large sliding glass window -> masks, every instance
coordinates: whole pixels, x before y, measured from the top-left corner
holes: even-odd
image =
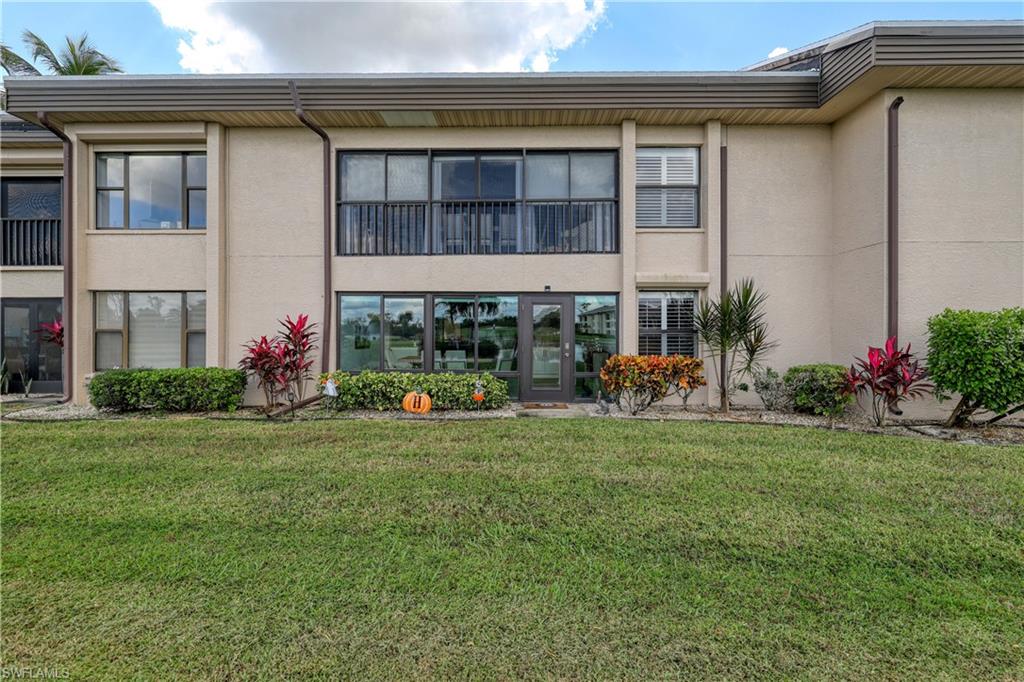
[[[424,367],[424,332],[425,304],[423,296],[343,295],[339,297],[339,317],[340,325],[339,346],[340,368],[346,371],[381,370],[423,371]]]
[[[433,298],[434,320],[434,369],[441,371],[463,371],[475,369],[474,352],[475,345],[474,341],[475,297],[454,297],[442,296]]]
[[[576,295],[575,300],[575,318],[574,323],[576,394],[578,398],[596,398],[600,383],[598,375],[606,360],[618,350],[618,318],[617,297],[613,295]]]
[[[614,252],[618,250],[617,154],[613,152],[582,152],[556,153],[539,152],[526,154],[527,193],[527,221],[528,251],[540,253],[593,253]]]
[[[643,355],[682,355],[695,357],[697,353],[697,337],[694,325],[694,313],[697,297],[696,291],[669,291],[663,292],[641,291],[638,296],[639,352]]]
[[[423,369],[424,347],[424,301],[422,297],[401,298],[397,297],[384,297],[384,350],[385,354],[384,363],[385,369],[412,371]]]
[[[338,255],[406,255],[427,253],[428,156],[423,153],[344,153],[340,157],[338,218],[339,222]]]
[[[496,374],[518,372],[518,296],[482,295],[478,296],[432,296],[434,313],[434,369],[440,371],[486,371]]]
[[[518,371],[518,296],[479,296],[477,304],[478,345],[478,370],[497,374]]]
[[[565,253],[613,253],[618,251],[618,154],[614,151],[530,152],[351,152],[339,153],[338,224],[338,255],[357,255]]]
[[[140,153],[100,153],[96,155],[96,228],[103,229],[206,229],[206,157],[204,153]]]
[[[523,168],[523,158],[521,154],[437,155],[433,156],[433,254],[468,254],[516,253],[522,251],[521,209]]]
[[[512,395],[517,397],[521,370],[520,352],[534,352],[533,369],[550,372],[557,384],[561,376],[555,371],[561,361],[563,342],[575,343],[575,358],[570,361],[578,398],[595,398],[599,387],[598,375],[606,359],[618,351],[618,297],[613,294],[582,294],[571,297],[574,303],[574,325],[571,339],[561,337],[560,304],[541,305],[542,310],[525,311],[526,319],[520,320],[520,296],[504,294],[373,294],[356,293],[338,295],[338,347],[340,369],[348,372],[393,370],[468,373],[487,372],[507,381]],[[523,349],[520,345],[520,324],[533,331],[535,349]]]
[[[381,296],[354,295],[341,297],[339,307],[340,333],[340,366],[342,370],[353,371],[372,369],[381,369]]]
[[[98,371],[121,367],[146,368],[195,367],[205,366],[205,292],[120,292],[96,292],[94,304],[94,369]]]

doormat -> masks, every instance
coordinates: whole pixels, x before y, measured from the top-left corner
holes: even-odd
[[[565,403],[549,403],[527,402],[522,405],[523,409],[568,409],[568,405]]]

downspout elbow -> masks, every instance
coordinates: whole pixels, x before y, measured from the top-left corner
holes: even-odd
[[[72,193],[73,189],[73,146],[69,137],[52,123],[46,111],[39,111],[36,116],[41,125],[63,142],[62,230],[63,304],[62,309],[62,319],[64,327],[63,368],[63,392],[62,403],[69,403],[74,398],[73,333],[73,294],[72,287],[73,261],[72,257],[73,219]]]

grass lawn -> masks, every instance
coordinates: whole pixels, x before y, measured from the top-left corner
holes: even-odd
[[[2,666],[66,668],[74,678],[432,677],[521,678],[799,677],[1021,679],[1024,675],[1024,449],[986,448],[817,430],[722,424],[522,419],[440,423],[339,421],[280,424],[235,421],[165,420],[50,424],[4,423],[2,430]]]

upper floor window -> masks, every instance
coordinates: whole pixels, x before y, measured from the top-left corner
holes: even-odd
[[[427,153],[345,153],[340,158],[340,183],[338,215],[339,229],[338,253],[343,254],[365,254],[388,255],[426,252],[429,163]]]
[[[2,259],[0,263],[4,266],[52,266],[61,264],[62,178],[24,177],[4,177],[0,183],[0,221],[2,229]]]
[[[0,212],[3,218],[28,220],[29,219],[60,219],[62,215],[62,178],[44,178],[15,177],[4,178],[0,184]]]
[[[695,148],[637,148],[636,153],[636,227],[670,227],[695,228],[699,226],[699,150]]]
[[[344,152],[339,157],[338,255],[364,255],[564,253],[615,253],[618,249],[617,152],[608,151],[546,152]]]
[[[101,153],[96,155],[96,228],[103,229],[206,229],[206,155],[202,153],[142,153]]]

